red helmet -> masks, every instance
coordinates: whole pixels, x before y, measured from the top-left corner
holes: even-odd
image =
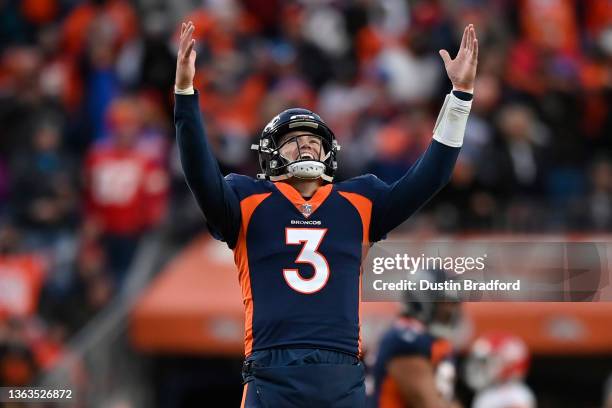
[[[494,384],[502,383],[514,380],[520,381],[525,377],[528,371],[530,358],[527,346],[523,340],[515,335],[504,333],[491,333],[477,338],[472,345],[465,367],[466,381],[469,386],[476,390],[482,389]]]

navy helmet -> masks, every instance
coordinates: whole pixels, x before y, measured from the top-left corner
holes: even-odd
[[[256,176],[260,179],[268,179],[272,181],[277,181],[293,177],[308,179],[321,178],[325,181],[332,182],[337,166],[337,153],[340,149],[333,132],[322,119],[319,115],[309,110],[300,108],[292,108],[284,111],[274,117],[265,127],[260,136],[259,143],[252,145],[252,149],[258,151],[261,173]],[[297,130],[302,130],[309,134],[320,137],[322,151],[318,158],[302,157],[298,140],[298,136],[285,141],[281,145],[281,140],[284,135]],[[280,155],[280,149],[288,143],[296,143],[299,154],[297,160],[292,161]]]
[[[402,298],[402,314],[417,319],[425,325],[433,335],[449,338],[453,335],[461,318],[461,294],[454,290],[445,288],[434,290],[410,290],[404,291]],[[430,270],[420,270],[410,278],[416,280],[426,280],[432,285],[437,285],[443,288],[444,281],[448,279],[446,272],[440,269],[434,269]],[[452,307],[444,307],[450,314],[443,316],[443,320],[440,320],[440,309],[443,303]]]

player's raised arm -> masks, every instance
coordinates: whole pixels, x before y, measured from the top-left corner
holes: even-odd
[[[175,101],[174,120],[176,128],[176,134],[182,165],[187,182],[206,218],[213,234],[220,235],[227,242],[230,247],[234,246],[240,223],[240,207],[238,198],[221,173],[217,162],[210,148],[204,130],[199,104],[199,94],[193,87],[195,68],[196,53],[194,49],[195,41],[192,37],[195,27],[192,22],[182,24],[177,61],[175,87]]]
[[[453,85],[453,91],[447,95],[434,127],[433,140],[426,151],[401,179],[392,185],[385,193],[377,216],[373,220],[373,238],[380,238],[404,221],[439,191],[450,179],[463,139],[468,115],[471,107],[478,55],[478,43],[474,27],[470,24],[464,30],[460,48],[456,57],[452,60],[446,50],[440,50],[448,76]]]

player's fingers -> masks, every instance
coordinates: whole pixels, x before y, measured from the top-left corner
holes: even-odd
[[[464,30],[461,42],[460,49],[460,50],[466,47],[467,38],[468,32],[468,27],[470,26],[466,26],[464,29]]]
[[[186,48],[190,45],[192,38],[192,34],[195,30],[195,26],[190,22],[186,25],[186,29],[180,41],[179,46],[179,51],[182,56],[189,55],[186,50]]]
[[[188,60],[194,47],[195,41],[195,39],[192,39],[188,45],[184,55],[184,57],[187,61]]]
[[[448,52],[444,49],[440,50],[439,49],[439,53],[444,62],[445,66],[452,61],[450,56]]]
[[[474,39],[473,44],[474,44],[473,49],[474,47],[474,50],[472,54],[472,59],[473,61],[477,61],[478,57],[478,40],[476,39]]]
[[[182,38],[185,31],[186,25],[183,21],[183,23],[181,25],[180,37]]]
[[[470,24],[468,30],[467,45],[466,43],[467,49],[470,52],[474,51],[473,50],[473,45],[474,33],[473,26],[474,25]]]
[[[186,32],[185,38],[187,46],[191,40],[193,32],[194,32],[195,28],[195,26],[191,23],[190,23]]]
[[[191,22],[188,23],[183,23],[181,37],[180,36],[179,47],[179,51],[182,55],[183,54],[185,49],[188,44],[189,40],[188,41],[187,36],[190,26],[191,26]]]

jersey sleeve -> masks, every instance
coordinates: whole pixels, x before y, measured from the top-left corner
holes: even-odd
[[[382,237],[406,220],[433,197],[443,187],[448,183],[457,159],[460,148],[451,147],[433,140],[428,148],[403,177],[388,187],[385,194],[380,196],[378,205],[374,207],[379,212],[374,212],[372,218],[373,237]]]
[[[443,187],[448,183],[458,156],[460,148],[450,147],[433,139],[428,148],[402,178],[392,184],[388,184],[371,174],[358,177],[341,183],[341,189],[359,193],[367,197],[372,203],[372,212],[370,224],[370,242],[376,242],[385,238],[388,233],[405,221],[427,202]]]
[[[214,237],[226,242],[230,248],[234,248],[237,238],[241,220],[240,204],[236,191],[236,187],[232,188],[233,177],[224,178],[208,143],[203,124],[199,104],[199,93],[191,95],[175,95],[174,119],[176,130],[176,135],[182,166],[187,183],[205,217],[210,230]]]

